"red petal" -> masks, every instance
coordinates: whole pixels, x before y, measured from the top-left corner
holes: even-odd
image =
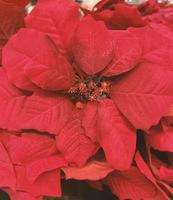
[[[164,67],[154,63],[153,59],[153,63],[147,62],[147,61],[141,64],[131,71],[118,79],[113,87],[112,86],[111,96],[119,109],[137,129],[149,129],[153,125],[157,124],[162,116],[169,110],[169,108],[173,101],[173,73],[170,68],[166,70]]]
[[[62,56],[57,50],[54,45],[48,37],[41,33],[33,30],[27,29],[21,29],[17,34],[17,35],[10,40],[4,49],[3,56],[3,64],[7,70],[8,76],[11,82],[15,84],[17,87],[28,90],[32,90],[35,88],[35,84],[40,87],[47,90],[57,90],[66,89],[70,87],[74,80],[74,73],[72,67],[68,62],[65,57]]]
[[[105,68],[111,61],[113,57],[114,54],[112,40],[110,35],[103,23],[95,21],[89,16],[83,19],[78,27],[74,43],[74,53],[75,61],[86,74],[92,75],[99,72]]]
[[[108,174],[114,170],[114,169],[110,167],[110,166],[107,162],[103,161],[99,161],[93,160],[89,162],[85,165],[85,166],[81,168],[77,167],[72,167],[62,168],[63,172],[64,171],[66,178],[67,179],[87,180],[92,180],[94,181],[102,179],[108,175]]]
[[[0,144],[0,159],[1,157],[0,162],[0,187],[9,187],[13,189],[15,188],[16,182],[16,177],[14,171],[13,166],[11,162],[10,158],[5,148],[1,142]]]
[[[150,129],[148,139],[149,137],[149,142],[152,147],[157,150],[164,151],[166,151],[173,152],[173,142],[172,144],[173,138],[173,129],[166,121],[162,120],[162,124],[161,126],[153,127],[154,128]]]
[[[32,129],[43,132],[48,132],[52,134],[57,134],[60,130],[65,124],[69,118],[73,107],[73,104],[67,99],[62,97],[56,96],[49,96],[44,93],[42,94],[38,93],[28,97],[23,96],[16,97],[12,97],[2,102],[0,106],[0,113],[2,117],[0,119],[0,127],[11,130]]]
[[[84,111],[82,121],[82,126],[84,127],[86,136],[87,136],[94,142],[96,142],[97,138],[97,126],[96,128],[97,124],[97,105],[99,104],[92,102],[88,102],[84,109]]]
[[[80,18],[79,9],[77,5],[71,0],[53,0],[49,1],[39,1],[36,6],[34,10],[32,12],[26,19],[26,23],[29,28],[33,28],[37,30],[45,33],[50,36],[53,40],[58,46],[61,45],[66,48],[71,46],[73,35],[76,28],[79,22]]]
[[[58,170],[55,170],[51,172],[47,172],[41,175],[34,183],[30,184],[27,179],[26,176],[25,168],[22,166],[16,166],[17,184],[17,190],[22,191],[24,191],[34,196],[55,196],[60,197],[61,195],[60,178],[60,174]]]
[[[1,59],[2,49],[3,47],[11,36],[18,31],[18,29],[24,26],[24,10],[13,4],[9,4],[2,1],[0,1],[0,67],[1,65]]]
[[[20,136],[14,136],[12,135],[6,145],[6,149],[7,148],[13,163],[17,164],[30,162],[41,158],[44,158],[56,153],[57,151],[55,144],[55,140],[50,137],[46,135],[41,135],[37,133],[33,133],[32,132],[28,133],[24,133]]]
[[[49,96],[44,94],[44,93],[42,94],[36,94],[30,97],[26,100],[25,105],[23,108],[23,112],[21,116],[23,118],[22,121],[23,123],[20,124],[20,128],[27,129],[33,129],[44,132],[48,132],[54,134],[58,134],[61,129],[65,124],[69,118],[71,114],[73,106],[73,105],[68,99],[58,96]]]
[[[98,134],[99,132],[98,140],[100,144],[103,148],[106,155],[106,157],[108,161],[115,169],[122,170],[128,169],[130,166],[135,152],[136,142],[136,137],[135,130],[131,125],[120,113],[117,109],[113,102],[110,100],[102,100],[98,109]]]
[[[149,197],[154,197],[156,194],[156,189],[154,185],[148,180],[143,175],[137,168],[133,167],[132,166],[129,170],[121,172],[115,172],[108,176],[107,181],[107,183],[110,187],[113,193],[119,197],[121,199],[131,199],[136,200],[143,199]]]
[[[85,132],[81,124],[82,114],[76,110],[73,110],[75,111],[71,114],[71,118],[66,125],[61,131],[57,137],[56,138],[57,143],[57,147],[62,154],[63,154],[67,161],[74,163],[80,166],[84,165],[89,158],[93,155],[95,154],[98,149],[98,145],[97,145],[90,140],[85,134]]]
[[[45,172],[54,170],[59,168],[64,167],[68,164],[67,163],[62,156],[58,155],[55,155],[48,157],[33,161],[26,165],[26,169],[27,179],[32,183],[42,174]]]
[[[141,58],[142,54],[142,46],[139,39],[135,37],[127,31],[112,31],[110,32],[112,36],[115,49],[115,57],[112,63],[103,74],[105,75],[103,76],[113,76],[118,75],[122,73],[126,72],[134,68],[139,62]]]

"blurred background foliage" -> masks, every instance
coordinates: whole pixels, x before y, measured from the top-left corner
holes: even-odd
[[[70,181],[62,181],[62,192],[63,194],[62,198],[56,198],[44,197],[43,200],[116,200],[118,199],[114,196],[112,194],[108,188],[104,188],[104,190],[103,191],[99,191],[94,189],[89,186],[86,182],[82,181],[68,180]]]

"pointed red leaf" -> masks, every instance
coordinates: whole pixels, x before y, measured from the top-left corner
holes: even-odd
[[[28,129],[33,129],[44,132],[48,132],[52,134],[58,134],[61,129],[66,123],[70,116],[72,111],[73,105],[69,100],[63,97],[57,96],[49,96],[43,93],[37,93],[32,96],[27,98],[27,99],[23,108],[21,116],[22,118],[22,122],[19,126],[19,128]]]
[[[0,187],[10,187],[11,189],[15,189],[16,182],[16,178],[12,163],[8,154],[5,148],[1,142],[0,145]]]
[[[114,170],[106,161],[101,161],[93,160],[89,162],[83,167],[70,167],[62,168],[62,169],[65,174],[66,179],[70,179],[85,180],[92,180],[94,181],[102,179],[108,175],[108,174]]]
[[[101,71],[102,70],[111,62],[114,55],[112,39],[108,31],[104,25],[103,22],[98,22],[93,19],[89,16],[84,18],[82,22],[80,24],[77,30],[74,43],[74,53],[75,61],[86,74],[92,75]]]
[[[57,146],[58,150],[64,155],[65,159],[71,163],[78,164],[76,165],[83,166],[90,157],[95,154],[98,149],[98,145],[92,142],[86,135],[84,129],[83,130],[81,119],[82,121],[82,113],[75,109],[71,115],[71,117],[65,127],[64,127],[56,138]]]
[[[7,142],[6,147],[9,153],[12,160],[14,164],[26,163],[39,159],[44,158],[56,153],[57,151],[55,144],[55,140],[50,137],[50,136],[38,134],[38,133],[31,132],[29,133],[24,133],[20,136],[14,136],[12,135]]]
[[[31,96],[27,97],[23,96],[16,97],[12,97],[2,102],[0,106],[0,127],[11,130],[32,129],[43,132],[48,132],[52,134],[58,134],[60,130],[65,124],[70,116],[71,110],[72,112],[73,105],[68,99],[58,96],[51,96],[53,95],[48,96],[47,93],[36,93]]]
[[[82,125],[85,130],[86,136],[87,136],[94,142],[96,142],[97,138],[97,108],[98,104],[94,102],[88,102],[84,109],[82,121]]]
[[[3,54],[3,64],[6,69],[10,81],[18,87],[27,90],[31,90],[35,89],[36,85],[44,89],[49,90],[57,90],[68,89],[74,81],[74,73],[72,67],[68,62],[65,57],[64,57],[59,53],[50,39],[42,33],[36,31],[31,29],[22,29],[10,40],[4,49]]]
[[[132,69],[137,65],[141,58],[142,54],[142,46],[139,39],[135,37],[127,31],[111,31],[112,40],[114,44],[115,57],[110,65],[103,74],[105,76],[113,76],[118,75],[122,73],[126,72]]]
[[[135,130],[127,120],[120,113],[112,101],[107,99],[108,100],[104,100],[100,101],[100,104],[98,110],[98,135],[98,140],[104,151],[107,159],[110,164],[115,168],[113,169],[123,170],[128,169],[130,166],[135,152],[136,142],[136,135]]]
[[[60,155],[51,155],[53,156],[43,158],[41,159],[36,160],[27,164],[26,167],[26,175],[28,180],[32,183],[41,175],[46,172],[61,168],[67,166],[67,161],[65,161],[63,157]]]
[[[110,175],[108,177],[106,180],[107,183],[111,189],[113,193],[119,197],[121,199],[131,199],[136,200],[152,197],[154,198],[157,192],[155,186],[148,180],[145,177],[136,167],[131,167],[130,169],[122,172],[118,172],[116,171]]]
[[[50,172],[46,172],[39,177],[38,178],[35,182],[31,184],[27,179],[26,174],[25,168],[22,166],[17,166],[15,167],[17,179],[17,184],[16,188],[17,190],[26,192],[32,195],[37,197],[40,196],[53,196],[60,197],[61,195],[60,177],[60,173],[59,170],[55,170]]]
[[[119,78],[112,87],[111,96],[118,108],[136,128],[141,129],[149,129],[153,125],[157,124],[162,116],[169,110],[169,108],[173,101],[173,72],[170,68],[166,70],[164,67],[154,63],[154,59],[151,63],[146,61],[142,63],[128,73]]]
[[[80,20],[79,6],[73,1],[71,0],[52,0],[50,1],[39,1],[34,9],[30,15],[26,17],[26,21],[27,27],[36,29],[37,30],[45,33],[51,37],[58,47],[59,45],[63,48],[70,48],[71,44],[73,40],[73,35]]]

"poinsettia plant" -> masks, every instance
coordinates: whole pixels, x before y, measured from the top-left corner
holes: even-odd
[[[25,19],[25,25],[23,24],[24,14],[16,24],[2,17],[4,24],[10,24],[10,30],[9,37],[2,44],[2,66],[0,70],[0,153],[1,157],[0,172],[0,187],[9,194],[12,200],[40,200],[44,196],[61,197],[61,180],[67,179],[86,180],[90,186],[102,191],[105,186],[110,188],[113,194],[120,199],[130,199],[135,200],[146,199],[169,199],[173,194],[173,189],[171,185],[173,181],[173,113],[172,109],[173,101],[173,41],[171,25],[171,20],[154,21],[152,16],[156,14],[163,20],[162,12],[164,8],[151,2],[135,7],[128,5],[121,1],[105,0],[100,2],[91,10],[86,10],[71,0],[39,0],[32,12]],[[22,9],[28,1],[2,1],[2,4]],[[11,24],[15,26],[15,31],[11,32]],[[5,34],[6,26],[1,31]],[[18,16],[13,18],[19,20]]]

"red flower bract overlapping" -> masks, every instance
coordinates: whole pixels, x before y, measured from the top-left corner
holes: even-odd
[[[102,188],[102,184],[110,187],[113,193],[121,199],[169,199],[173,189],[169,186],[171,182],[172,167],[160,159],[158,151],[168,151],[172,153],[170,139],[171,141],[172,119],[171,106],[173,102],[173,69],[172,57],[173,41],[171,36],[166,37],[159,31],[143,21],[136,9],[130,6],[121,4],[115,7],[115,16],[106,22],[98,11],[88,13],[82,17],[79,11],[79,6],[70,0],[66,1],[57,0],[47,1],[40,0],[30,15],[26,16],[26,28],[22,28],[11,38],[3,49],[2,66],[0,73],[0,126],[1,130],[0,139],[0,149],[3,157],[0,169],[0,185],[2,189],[8,192],[12,199],[39,199],[43,196],[61,196],[60,181],[62,177],[60,171],[64,171],[66,179],[89,180],[92,186]],[[124,7],[128,8],[131,19],[124,25],[125,20],[124,15],[116,15]],[[103,2],[102,12],[107,12]],[[115,26],[109,26],[114,20]]]

